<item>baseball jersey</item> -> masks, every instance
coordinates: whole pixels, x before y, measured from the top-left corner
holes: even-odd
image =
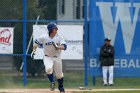
[[[61,55],[61,51],[63,50],[56,50],[52,43],[53,42],[54,42],[58,45],[66,44],[66,43],[62,35],[57,34],[52,38],[48,36],[50,35],[47,34],[43,34],[45,35],[42,35],[35,39],[35,43],[33,44],[41,45],[42,43],[44,51],[44,55],[46,55],[50,57],[56,56],[60,56]]]

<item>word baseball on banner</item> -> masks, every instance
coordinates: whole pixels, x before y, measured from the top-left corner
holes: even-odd
[[[0,27],[0,53],[3,54],[12,54],[13,52],[13,39],[14,33],[13,35],[14,28],[12,27]]]
[[[68,46],[66,51],[63,51],[61,55],[62,57],[62,59],[76,59],[80,60],[83,59],[83,25],[58,25],[58,33],[63,36]],[[33,39],[34,39],[43,34],[47,34],[48,33],[47,29],[47,25],[34,25],[33,28]],[[36,52],[36,56],[35,54],[34,59],[43,59],[43,55],[44,55],[43,49],[37,48]]]

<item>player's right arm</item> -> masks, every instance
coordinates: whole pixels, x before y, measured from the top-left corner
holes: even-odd
[[[100,56],[103,57],[109,57],[109,54],[106,53],[105,49],[106,50],[105,48],[104,50],[104,46],[102,46],[100,50]]]
[[[32,59],[35,54],[36,50],[38,46],[37,45],[33,45],[33,50],[31,54]]]
[[[34,42],[32,43],[34,43],[33,46],[33,50],[31,54],[31,56],[32,58],[35,54],[37,47],[42,48],[43,46],[43,36],[38,37],[40,38],[36,38]]]

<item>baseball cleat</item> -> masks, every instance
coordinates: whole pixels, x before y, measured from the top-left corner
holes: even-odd
[[[113,86],[113,84],[109,84],[109,86]]]
[[[59,92],[62,93],[66,93],[64,92]]]
[[[51,83],[50,86],[50,90],[53,91],[55,90],[55,83]]]
[[[65,93],[65,91],[60,91],[60,93]]]
[[[60,92],[61,93],[65,93],[64,87],[60,87],[58,88]]]
[[[107,86],[109,84],[104,84],[102,85]]]

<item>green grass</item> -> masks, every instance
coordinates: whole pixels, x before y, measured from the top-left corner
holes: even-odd
[[[24,87],[23,83],[23,79],[22,76],[0,76],[0,88],[44,88],[48,88],[49,82],[47,78],[48,77],[27,77],[27,85],[28,86]],[[115,78],[114,81],[115,85],[110,87],[110,86],[105,87],[103,86],[102,85],[102,78],[100,77],[101,78],[96,78],[96,85],[94,86],[92,85],[92,81],[90,77],[89,80],[89,86],[87,87],[96,89],[101,88],[107,89],[112,88],[140,88],[140,78]],[[64,76],[65,74],[64,79],[64,84],[66,88],[78,88],[80,86],[84,86],[84,74],[81,72],[68,72],[66,73],[65,71]],[[101,92],[96,92],[99,93]]]
[[[124,78],[121,77],[119,78],[114,78],[114,84],[115,82],[114,86],[108,87],[106,88],[140,88],[140,78],[134,78],[122,77]],[[105,88],[107,87],[102,86],[102,78],[97,78],[96,81],[97,81],[96,86],[93,87],[95,88]]]
[[[95,92],[73,92],[76,93],[140,93],[140,91],[118,91],[120,92],[116,91],[107,91],[97,92],[93,91]]]

